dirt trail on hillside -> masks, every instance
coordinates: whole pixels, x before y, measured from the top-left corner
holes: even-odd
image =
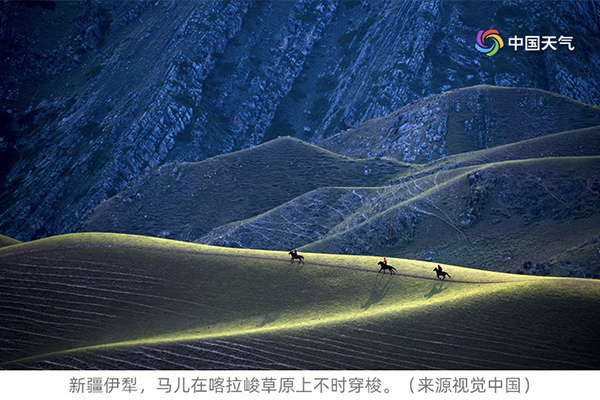
[[[287,255],[282,254],[282,258],[253,256],[248,255],[223,254],[214,252],[168,249],[157,249],[138,246],[116,245],[83,245],[77,245],[51,246],[33,249],[18,250],[4,254],[0,254],[0,259],[15,256],[32,254],[50,251],[86,249],[121,249],[147,251],[166,253],[211,256],[228,258],[251,259],[269,261],[274,261],[289,264],[294,264],[289,267],[300,265],[297,262],[291,263]],[[299,267],[306,266],[313,266],[379,274],[378,266],[373,269],[360,268],[321,263],[306,262]],[[482,284],[507,283],[511,281],[467,281],[450,278],[443,281],[451,283]],[[429,277],[408,274],[396,273],[389,276],[391,277],[403,277],[417,279],[436,281],[442,281],[435,276]]]

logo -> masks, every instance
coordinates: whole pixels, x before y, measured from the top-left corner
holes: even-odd
[[[481,52],[486,54],[488,56],[492,56],[497,53],[500,48],[504,47],[504,43],[497,30],[480,30],[477,36],[477,42],[475,45],[476,49]],[[486,39],[488,39],[488,45],[485,44]]]

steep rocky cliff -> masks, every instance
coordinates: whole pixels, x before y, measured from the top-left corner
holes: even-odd
[[[484,84],[543,88],[591,104],[598,104],[600,97],[600,39],[600,7],[597,1],[564,2],[342,1],[256,1],[56,2],[50,1],[28,2],[0,1],[0,91],[1,169],[0,232],[24,240],[79,230],[88,212],[122,189],[131,178],[169,161],[199,161],[210,156],[249,147],[281,135],[295,136],[314,142],[373,118],[384,116],[417,99],[460,87]],[[537,52],[514,51],[506,45],[495,57],[487,57],[474,48],[477,30],[497,28],[503,37],[533,35],[573,36],[574,52],[565,47]]]

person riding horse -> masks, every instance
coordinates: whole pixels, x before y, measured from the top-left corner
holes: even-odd
[[[381,267],[379,271],[378,272],[384,271],[383,272],[385,275],[385,271],[388,270],[390,271],[390,274],[392,274],[396,273],[396,269],[392,266],[387,264],[387,261],[384,257],[384,261],[379,261],[378,264]]]
[[[297,250],[293,250],[288,253],[290,256],[291,254],[291,261],[293,264],[294,259],[298,259],[299,261],[299,263],[304,263],[304,258],[302,255],[298,255]]]
[[[447,272],[443,271],[442,267],[438,264],[438,267],[434,268],[433,271],[435,271],[438,278],[439,279],[445,280],[445,278],[447,275],[450,279],[451,277]]]

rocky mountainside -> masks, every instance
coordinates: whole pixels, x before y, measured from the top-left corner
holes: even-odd
[[[126,187],[128,180],[167,162],[196,162],[211,156],[246,148],[284,134],[315,142],[368,120],[381,117],[419,99],[453,89],[481,84],[545,89],[596,106],[600,98],[600,8],[597,1],[564,2],[380,1],[244,1],[70,2],[1,0],[0,5],[0,133],[1,171],[0,232],[23,240],[76,231],[94,208]],[[491,58],[473,48],[478,30],[497,28],[503,37],[533,35],[572,36],[573,52],[563,45],[537,52],[514,51],[507,46]]]

